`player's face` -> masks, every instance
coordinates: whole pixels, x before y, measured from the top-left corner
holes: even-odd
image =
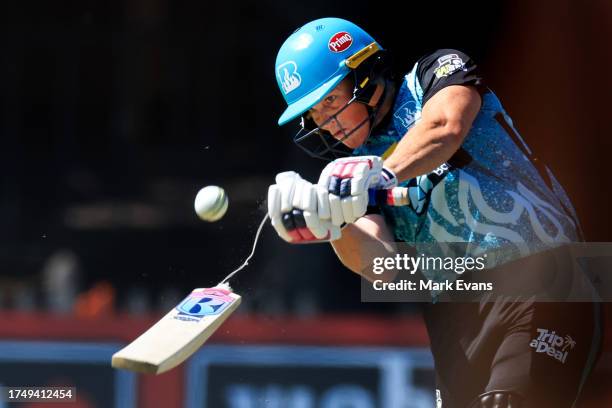
[[[324,99],[309,110],[310,118],[319,126],[324,130],[328,131],[335,139],[342,140],[343,144],[352,149],[356,148],[362,145],[366,139],[369,133],[369,129],[368,112],[366,106],[361,103],[352,103],[345,109],[330,120],[328,120],[344,107],[353,97],[353,88],[352,81],[347,78],[338,84]],[[358,128],[349,137],[344,140],[343,139],[356,128]],[[362,126],[359,125],[366,121]]]

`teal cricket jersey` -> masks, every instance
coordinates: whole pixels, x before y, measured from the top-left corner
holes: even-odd
[[[485,253],[489,255],[486,264],[490,267],[564,243],[579,241],[579,226],[574,209],[564,190],[547,167],[536,168],[531,159],[531,151],[519,135],[495,94],[484,87],[476,65],[468,56],[457,50],[443,49],[421,58],[404,78],[397,93],[391,118],[383,128],[375,130],[364,145],[354,150],[353,155],[383,155],[389,152],[402,137],[410,137],[409,129],[419,121],[424,104],[438,91],[449,85],[474,85],[480,90],[482,97],[481,108],[460,149],[454,157],[433,172],[404,182],[402,186],[409,187],[411,205],[404,207],[381,206],[381,211],[397,240],[411,244],[420,255],[439,256],[445,251],[436,243],[461,242],[464,253],[455,253],[451,255],[476,257]],[[454,276],[433,271],[428,278],[438,280]]]

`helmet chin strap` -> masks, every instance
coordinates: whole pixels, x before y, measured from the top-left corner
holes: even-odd
[[[354,93],[356,100],[356,102],[363,103],[368,111],[368,116],[359,124],[339,141],[342,142],[368,122],[370,123],[368,134],[363,143],[367,143],[376,124],[376,120],[378,119],[378,115],[387,97],[389,84],[385,81],[382,93],[374,106],[370,104],[375,93],[378,85],[371,85],[369,90],[363,90],[364,94],[357,95],[360,89],[356,88]]]

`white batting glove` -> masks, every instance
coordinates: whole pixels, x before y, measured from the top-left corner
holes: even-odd
[[[383,167],[383,160],[377,156],[356,156],[334,160],[325,167],[320,176],[318,185],[326,190],[329,194],[331,221],[333,225],[340,225],[354,222],[366,213],[368,204],[368,189],[389,189],[398,186],[398,180],[393,172]]]
[[[280,173],[276,176],[276,184],[270,186],[268,192],[268,210],[271,222],[280,237],[291,243],[303,243],[332,241],[340,238],[341,234],[339,226],[331,224],[329,198],[327,190],[302,179],[299,174],[292,171]]]

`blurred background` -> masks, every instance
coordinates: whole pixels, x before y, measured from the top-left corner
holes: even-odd
[[[341,266],[327,245],[288,246],[267,227],[251,265],[232,281],[245,303],[215,340],[219,348],[199,354],[192,363],[161,377],[137,377],[111,371],[107,357],[122,343],[127,342],[181,300],[194,287],[214,285],[247,257],[264,208],[265,194],[276,173],[292,169],[314,179],[324,163],[308,158],[290,142],[296,127],[277,128],[276,121],[285,106],[273,76],[276,52],[287,36],[306,21],[325,16],[343,17],[359,24],[395,55],[397,73],[407,72],[418,57],[437,48],[459,48],[479,63],[489,86],[497,93],[521,134],[558,177],[575,204],[588,241],[611,242],[610,185],[607,175],[608,155],[612,147],[609,109],[612,24],[612,6],[608,1],[548,0],[528,1],[404,3],[359,0],[336,2],[282,2],[278,0],[223,2],[151,0],[42,2],[25,0],[0,4],[0,127],[2,179],[0,201],[0,304],[2,310],[0,383],[12,385],[76,384],[83,392],[83,407],[336,407],[351,408],[429,406],[433,403],[431,366],[426,335],[413,305],[360,303],[360,280]],[[218,223],[202,223],[193,212],[193,199],[200,188],[213,183],[225,188],[230,198],[229,213]],[[608,397],[601,381],[587,388],[594,407]],[[605,375],[612,373],[612,360],[606,353],[598,369]]]

